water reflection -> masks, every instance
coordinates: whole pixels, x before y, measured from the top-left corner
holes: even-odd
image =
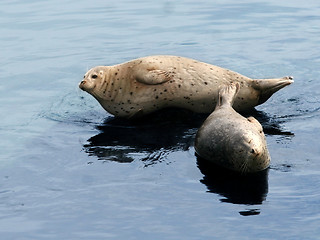
[[[144,161],[146,166],[166,160],[166,156],[171,152],[178,151],[187,151],[193,144],[193,138],[198,128],[202,123],[206,116],[199,114],[195,114],[188,111],[177,109],[168,109],[149,115],[148,117],[136,120],[130,120],[115,118],[110,118],[106,119],[103,125],[97,126],[100,133],[92,137],[88,140],[88,144],[84,145],[85,150],[88,154],[97,156],[99,160],[110,160],[120,162],[131,162],[138,159]]]
[[[179,151],[187,151],[194,143],[194,138],[197,131],[207,116],[202,114],[196,114],[185,110],[177,109],[167,109],[137,120],[129,120],[111,117],[106,119],[104,123],[96,127],[101,132],[87,140],[89,141],[84,146],[85,151],[90,155],[94,155],[100,160],[106,161],[129,162],[136,160],[141,160],[147,166],[164,161],[168,161],[167,155],[172,152]],[[202,159],[197,156],[197,163],[200,170],[204,176],[201,182],[207,186],[209,192],[216,193],[224,197],[220,201],[236,204],[255,205],[261,204],[266,198],[268,190],[268,170],[255,174],[244,176],[225,170]],[[265,133],[271,135],[281,135],[291,137],[295,134],[282,130],[280,125],[284,120],[273,119],[263,112],[254,110],[253,112],[242,114],[246,116],[251,115],[258,119],[263,126]],[[245,216],[260,214],[259,209],[250,209],[238,213]]]
[[[88,143],[84,145],[85,151],[92,156],[96,156],[100,160],[123,162],[131,162],[135,160],[143,160],[146,166],[159,162],[167,160],[167,155],[171,152],[188,150],[191,145],[193,147],[194,137],[198,129],[208,115],[204,114],[197,114],[181,109],[166,109],[137,120],[129,120],[112,117],[106,119],[103,124],[96,127],[100,133],[88,139]],[[253,116],[259,120],[263,126],[266,135],[283,135],[287,137],[293,136],[293,133],[282,130],[280,125],[284,120],[273,119],[263,112],[254,110],[248,113],[242,113],[246,116]]]
[[[268,169],[261,172],[256,173],[247,175],[241,175],[241,174],[226,170],[197,156],[197,163],[200,170],[204,176],[201,182],[207,186],[208,192],[216,193],[223,197],[220,202],[226,202],[235,204],[256,205],[262,204],[262,203],[266,198],[268,191]],[[259,214],[259,209],[250,209],[247,211],[240,212],[241,215],[254,215]]]

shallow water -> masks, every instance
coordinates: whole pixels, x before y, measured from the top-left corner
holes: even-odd
[[[320,84],[318,77],[320,66],[318,47],[320,38],[320,3],[314,0],[281,2],[272,0],[258,2],[251,0],[239,2],[234,0],[209,2],[205,1],[102,1],[94,0],[86,3],[77,1],[4,1],[0,3],[1,48],[0,109],[2,120],[0,131],[2,138],[0,160],[0,239],[320,239],[320,194],[319,190],[320,174],[319,148]],[[87,70],[93,66],[117,64],[138,57],[156,54],[168,54],[185,56],[228,68],[253,78],[294,76],[295,83],[277,93],[252,113],[263,125],[272,159],[270,170],[249,178],[237,178],[216,172],[195,156],[193,145],[194,135],[205,117],[183,111],[164,111],[140,122],[132,122],[116,119],[104,111],[92,97],[78,89],[77,85]]]

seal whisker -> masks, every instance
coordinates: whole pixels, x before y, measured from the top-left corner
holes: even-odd
[[[240,168],[241,169],[241,173],[244,174],[247,172],[248,168],[248,161],[245,160]]]

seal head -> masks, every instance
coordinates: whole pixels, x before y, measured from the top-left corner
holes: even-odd
[[[96,87],[97,83],[101,82],[104,76],[104,74],[103,67],[95,67],[87,72],[84,77],[84,78],[79,84],[79,88],[92,94],[93,93],[93,89]]]

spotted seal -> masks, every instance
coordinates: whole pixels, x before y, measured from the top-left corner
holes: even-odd
[[[267,147],[265,136],[261,124],[253,117],[245,118],[235,111],[232,107],[233,102],[236,98],[236,94],[239,92],[240,84],[238,83],[233,83],[219,90],[218,104],[215,109],[204,122],[197,132],[195,140],[195,150],[198,155],[204,159],[226,168],[238,172],[245,173],[262,171],[268,167],[270,162],[270,156]]]
[[[129,118],[141,116],[166,107],[175,107],[188,109],[195,112],[204,113],[209,113],[213,111],[215,107],[219,87],[224,84],[228,84],[232,82],[237,82],[242,86],[234,103],[234,108],[238,111],[247,110],[265,102],[273,93],[293,82],[292,77],[288,77],[272,79],[252,79],[230,70],[191,59],[177,56],[149,56],[112,66],[98,66],[91,69],[85,74],[84,79],[80,82],[79,87],[83,90],[94,96],[106,111],[116,116]]]

